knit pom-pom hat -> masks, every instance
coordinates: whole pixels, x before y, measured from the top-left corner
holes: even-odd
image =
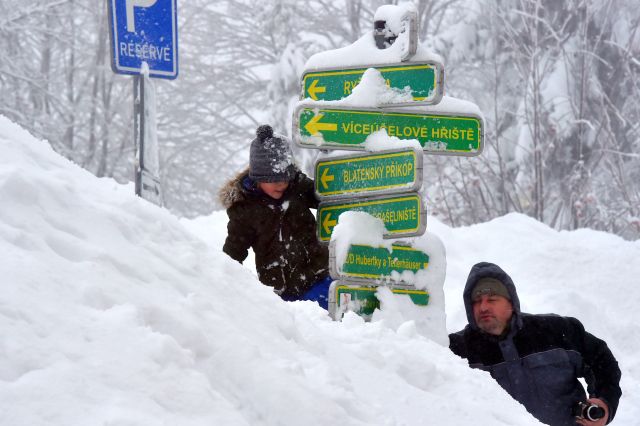
[[[256,138],[252,141],[250,149],[250,166],[249,177],[256,182],[269,182],[288,181],[292,179],[294,171],[293,158],[288,140],[285,136],[275,135],[271,126],[267,125],[260,125],[256,131]]]

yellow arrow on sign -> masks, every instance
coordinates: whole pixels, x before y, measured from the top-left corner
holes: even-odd
[[[321,183],[326,191],[328,188],[328,182],[331,182],[335,180],[335,176],[334,175],[330,175],[328,174],[329,170],[328,168],[325,168],[322,174],[321,179]]]
[[[305,128],[311,135],[315,135],[319,133],[319,131],[337,131],[337,123],[318,123],[325,115],[321,113],[312,118],[305,126]]]
[[[331,230],[336,224],[337,226],[337,220],[331,220],[331,213],[328,213],[323,220],[322,225],[324,230],[326,234],[331,234]]]
[[[319,80],[315,79],[312,83],[307,90],[310,96],[313,100],[318,100],[317,94],[326,92],[326,87],[324,86],[317,86]]]

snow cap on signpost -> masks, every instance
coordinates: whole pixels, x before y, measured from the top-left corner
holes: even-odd
[[[415,6],[411,3],[405,3],[397,6],[393,5],[385,5],[378,8],[374,16],[374,28],[373,35],[378,49],[385,49],[389,47],[397,41],[401,44],[401,59],[403,62],[408,60],[416,54],[418,43],[418,15]]]

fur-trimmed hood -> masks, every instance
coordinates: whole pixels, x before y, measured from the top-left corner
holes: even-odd
[[[226,210],[235,203],[246,199],[245,191],[242,187],[242,180],[249,175],[249,169],[248,167],[226,182],[221,188],[218,193],[219,200]]]
[[[254,192],[244,186],[243,182],[249,175],[249,168],[246,168],[225,184],[220,190],[218,194],[219,200],[226,210],[238,202],[246,200],[248,196],[261,194],[266,197],[262,192],[256,189]],[[296,167],[292,167],[292,178],[290,182],[290,187],[300,184],[300,170]],[[285,197],[280,202],[284,201]]]

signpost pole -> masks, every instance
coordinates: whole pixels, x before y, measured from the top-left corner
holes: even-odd
[[[155,88],[145,68],[140,75],[134,77],[134,96],[137,100],[134,110],[134,129],[136,129],[136,150],[135,187],[137,195],[162,207],[162,193],[159,175],[160,168],[159,163],[158,147],[155,111]]]
[[[330,286],[329,311],[334,320],[340,320],[345,310],[353,311],[367,319],[381,306],[376,293],[379,286],[387,286],[393,294],[409,296],[415,306],[428,306],[432,290],[444,285],[445,250],[436,250],[431,242],[425,252],[405,242],[377,247],[361,241],[344,241],[344,236],[335,236],[333,231],[342,213],[354,211],[363,212],[381,220],[385,227],[379,236],[386,239],[422,236],[426,230],[427,212],[420,192],[423,178],[422,155],[476,156],[482,154],[484,143],[484,120],[477,105],[451,99],[437,107],[426,107],[440,104],[444,94],[444,65],[437,59],[427,60],[422,53],[415,60],[418,44],[418,26],[417,13],[413,7],[405,9],[400,31],[391,31],[386,21],[386,12],[376,13],[373,36],[377,49],[386,49],[394,43],[400,43],[401,57],[389,63],[380,62],[383,56],[368,63],[345,63],[320,69],[311,65],[302,75],[302,101],[297,104],[293,117],[293,138],[297,146],[322,150],[368,151],[364,153],[322,157],[315,164],[315,193],[321,200],[317,210],[317,235],[319,241],[330,244],[330,275],[335,281]],[[409,99],[374,105],[359,105],[352,103],[331,103],[323,101],[339,101],[351,95],[369,68],[376,68],[389,87],[411,95]],[[368,139],[379,131],[385,131],[392,145],[397,140],[411,140],[412,149],[389,146],[384,150],[377,149]],[[349,244],[344,258],[338,259],[336,247],[340,238],[340,247]],[[427,316],[439,315],[437,308]]]
[[[136,153],[134,177],[136,195],[161,206],[162,196],[159,175],[159,158],[158,153],[155,93],[154,85],[149,78],[175,79],[178,74],[177,0],[107,0],[110,23],[109,27],[112,70],[116,73],[133,75],[134,117],[134,144]]]
[[[134,117],[134,135],[135,157],[134,170],[135,192],[136,196],[141,196],[142,180],[141,172],[144,164],[144,115],[144,80],[139,74],[133,77],[133,99],[134,103],[133,107]]]

